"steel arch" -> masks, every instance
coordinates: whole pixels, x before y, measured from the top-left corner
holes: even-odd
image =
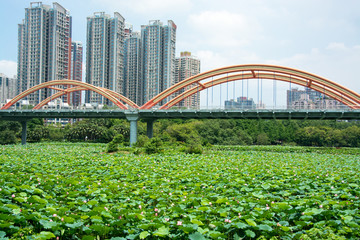
[[[283,75],[275,74],[266,74],[263,73],[256,76],[262,79],[277,80],[277,81],[290,82],[301,86],[308,87],[319,92],[323,93],[328,96],[354,109],[360,108],[359,103],[341,95],[337,92],[331,89],[325,89],[325,92],[322,87],[315,83],[311,84],[311,86],[308,86],[308,82],[303,80],[296,77],[292,77]],[[228,77],[224,77],[208,81],[209,82],[202,83],[200,87],[197,86],[187,90],[174,98],[159,108],[162,109],[168,109],[190,96],[196,94],[196,93],[212,87],[221,84],[234,81],[241,80],[254,79],[252,72],[251,74],[246,74],[241,74],[233,75]]]
[[[35,86],[21,93],[15,97],[9,102],[0,109],[7,109],[14,104],[20,100],[24,97],[30,94],[43,88],[50,88],[51,86],[64,85],[70,85],[77,86],[67,89],[55,89],[61,91],[44,100],[36,106],[36,110],[37,109],[44,105],[51,100],[66,94],[74,91],[85,90],[90,90],[96,92],[104,97],[108,99],[121,109],[128,109],[120,100],[124,101],[128,105],[135,108],[140,108],[136,104],[129,99],[113,91],[107,89],[96,87],[90,84],[81,82],[80,81],[70,80],[65,79],[63,80],[56,80],[43,83]]]
[[[78,91],[87,90],[86,88],[82,87],[75,87],[71,88],[65,89],[60,89],[60,92],[58,92],[45,99],[33,108],[34,109],[39,109],[51,101],[57,98],[72,92]],[[132,107],[136,109],[137,109],[140,107],[137,105],[129,99],[120,94],[108,89],[97,87],[102,90],[109,93],[113,96],[120,99],[121,100],[128,104]]]
[[[296,69],[273,65],[257,64],[248,64],[246,65],[238,65],[225,67],[212,70],[193,76],[178,83],[167,89],[156,96],[139,108],[142,109],[150,109],[164,99],[184,88],[193,84],[198,84],[200,89],[206,87],[200,81],[221,75],[241,72],[243,76],[245,71],[248,78],[260,78],[262,74],[267,73],[272,76],[277,75],[280,79],[274,79],[277,80],[284,81],[287,75],[293,79],[297,79],[301,80],[302,85],[316,90],[322,92],[329,96],[341,96],[340,100],[345,99],[344,104],[350,107],[355,108],[353,105],[360,105],[360,95],[353,91],[332,81],[313,74]],[[166,104],[160,108],[167,108],[170,104]],[[230,79],[233,75],[228,75],[226,78]],[[272,77],[267,79],[273,79]]]

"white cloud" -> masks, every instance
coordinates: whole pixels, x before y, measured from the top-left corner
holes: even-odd
[[[110,0],[93,0],[93,2],[104,7],[106,9],[114,12],[117,11],[125,15],[125,10],[130,10],[135,13],[138,13],[146,15],[152,15],[163,14],[169,12],[174,12],[186,10],[191,8],[192,4],[190,0],[170,0],[172,1],[166,0],[134,0],[130,1],[126,0],[116,0],[118,1]]]
[[[201,72],[207,71],[210,70],[221,67],[230,65],[231,63],[231,61],[225,57],[218,53],[213,52],[209,50],[199,50],[201,51],[197,51],[195,54],[201,61]]]
[[[9,77],[15,77],[13,76],[17,75],[17,63],[13,61],[5,60],[0,60],[0,73],[2,73]]]
[[[328,46],[322,49],[314,49],[308,53],[295,54],[294,56],[271,62],[284,66],[291,67],[306,71],[320,76],[336,82],[356,92],[360,92],[360,82],[358,78],[360,71],[359,65],[360,61],[360,48],[357,46],[349,47],[342,43],[330,43]]]
[[[223,11],[204,11],[199,14],[193,14],[188,17],[187,24],[192,28],[194,33],[196,33],[199,45],[205,45],[219,47],[239,47],[249,43],[253,39],[257,37],[260,27],[256,20],[250,18],[245,15],[222,10]]]
[[[340,43],[334,42],[332,43],[330,43],[327,47],[327,49],[332,50],[346,50],[345,44],[344,43]]]

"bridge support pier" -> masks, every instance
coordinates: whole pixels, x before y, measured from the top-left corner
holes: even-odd
[[[147,126],[147,136],[150,140],[153,136],[153,125],[155,121],[156,120],[151,119],[147,119],[149,120],[146,120]]]
[[[132,146],[136,143],[137,139],[137,122],[139,118],[139,117],[138,113],[128,113],[126,114],[126,118],[130,123],[130,146]]]
[[[25,120],[26,121],[21,121],[22,129],[22,134],[21,141],[22,145],[26,145],[27,133],[27,121]]]

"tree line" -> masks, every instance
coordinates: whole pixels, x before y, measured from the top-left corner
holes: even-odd
[[[312,146],[341,147],[360,147],[360,121],[354,121],[316,120],[241,120],[230,119],[188,120],[174,119],[176,120],[165,119],[154,122],[154,136],[167,144],[191,144],[196,143],[203,146],[208,145],[289,145]],[[76,121],[75,123],[64,126],[56,125],[45,125],[43,119],[33,119],[28,122],[27,135],[28,142],[51,141],[86,141],[107,143],[111,142],[116,135],[121,134],[123,137],[123,144],[125,145],[129,143],[130,127],[128,121],[119,119],[87,119]],[[0,144],[13,144],[19,142],[21,137],[21,126],[18,122],[12,121],[0,121]],[[138,141],[140,145],[147,140],[146,133],[146,123],[142,121],[138,121]]]

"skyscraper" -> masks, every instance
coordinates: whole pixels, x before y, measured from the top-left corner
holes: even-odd
[[[143,95],[145,103],[146,102],[151,99],[164,90],[174,84],[175,72],[175,54],[176,32],[177,27],[173,21],[169,20],[167,25],[164,26],[159,20],[149,21],[149,25],[145,25],[141,26],[141,37],[143,66],[142,67],[142,77],[144,85]]]
[[[200,73],[200,60],[195,57],[191,55],[191,52],[181,52],[180,58],[176,58],[175,67],[175,84],[192,76],[196,75]],[[200,93],[198,93],[191,96],[180,102],[179,102],[178,106],[182,107],[193,108],[198,108],[200,103]],[[195,86],[198,86],[198,84],[193,84],[178,92],[176,95],[178,95],[187,90]]]
[[[124,86],[124,95],[134,102],[139,106],[144,103],[143,94],[143,82],[141,78],[141,68],[142,64],[141,59],[142,61],[141,54],[141,37],[139,32],[131,32],[125,40],[124,49]]]
[[[86,82],[92,85],[112,90],[121,94],[123,94],[123,56],[124,30],[125,20],[119,13],[115,12],[113,18],[103,12],[99,12],[90,17],[87,18],[87,37],[86,60]],[[112,103],[100,95],[94,92],[86,91],[85,101],[88,103],[97,104],[110,104]]]
[[[71,80],[82,81],[82,68],[83,50],[83,46],[81,42],[72,42],[71,49],[71,71],[70,78]],[[79,106],[81,103],[81,93],[82,92],[79,91],[71,93],[69,102],[74,106]]]
[[[65,79],[69,78],[70,70],[71,28],[71,17],[69,11],[64,8],[58,3],[54,3],[52,8],[48,5],[43,4],[40,2],[32,2],[29,8],[25,8],[25,18],[18,28],[18,92],[21,92],[38,84],[53,80]],[[28,96],[29,103],[35,105],[44,99],[49,95],[49,90],[43,89]]]

